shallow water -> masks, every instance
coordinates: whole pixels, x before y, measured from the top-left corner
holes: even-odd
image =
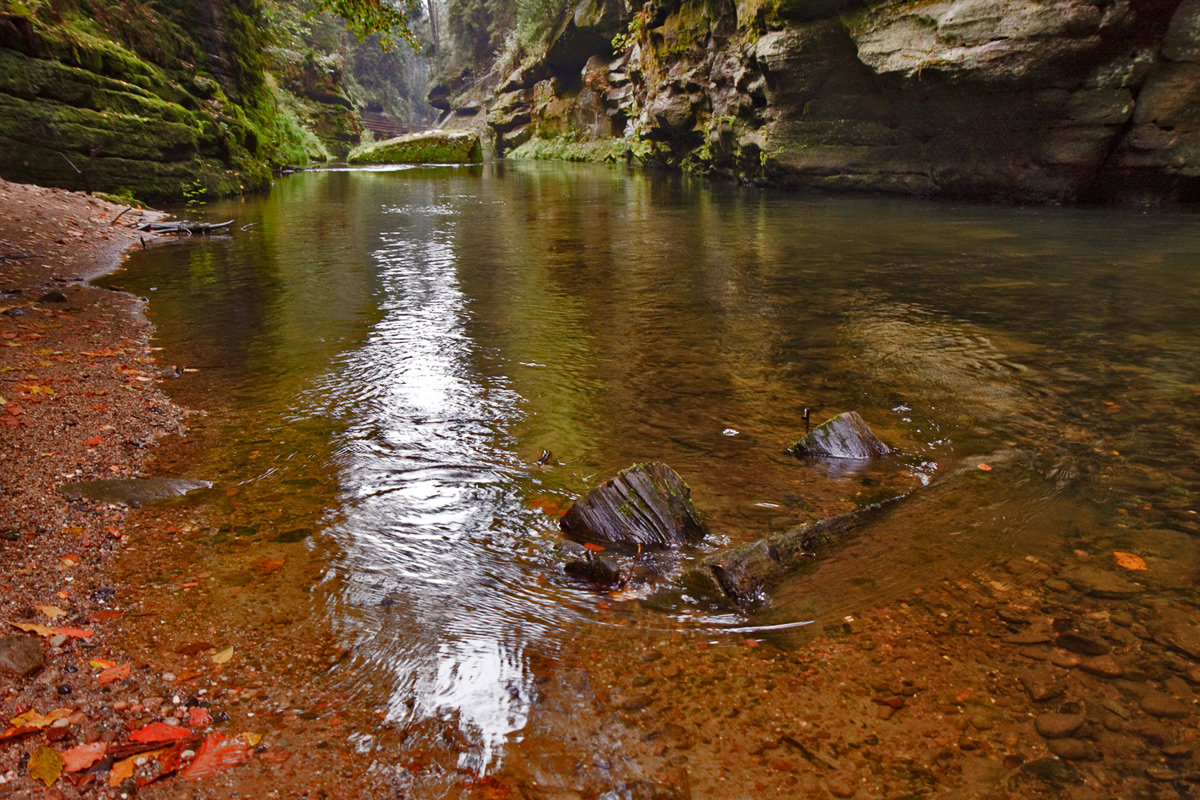
[[[510,166],[305,173],[281,180],[267,196],[208,207],[208,219],[236,219],[232,233],[138,252],[111,282],[150,298],[164,363],[194,369],[168,385],[181,401],[210,412],[194,426],[207,447],[186,473],[217,485],[197,510],[210,523],[196,549],[218,571],[270,555],[304,553],[306,586],[290,613],[330,626],[351,655],[333,676],[409,730],[433,719],[458,729],[459,766],[479,775],[496,769],[529,728],[536,706],[538,680],[595,649],[681,632],[717,644],[791,627],[800,635],[924,585],[1018,554],[1059,552],[1112,536],[1113,520],[1148,506],[1145,525],[1193,533],[1200,423],[1200,220],[1186,215],[939,205],[894,199],[787,195],[601,166]],[[697,551],[658,558],[615,593],[601,593],[568,580],[556,516],[589,487],[634,461],[665,460],[687,480],[714,533]],[[914,494],[831,556],[774,591],[771,603],[752,611],[707,606],[675,590],[678,574],[704,554],[909,491]],[[857,409],[899,454],[867,468],[844,470],[799,462],[782,452],[802,434],[805,407],[818,419]],[[195,567],[165,563],[163,577]]]

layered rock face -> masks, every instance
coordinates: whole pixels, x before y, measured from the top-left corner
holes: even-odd
[[[584,0],[559,28],[544,59],[513,74],[485,96],[482,111],[502,153],[533,137],[583,140],[619,137],[631,154],[652,161],[774,184],[901,192],[915,195],[1017,202],[1188,202],[1200,199],[1200,0],[886,0],[865,6],[844,0],[654,0],[636,11],[617,0]]]
[[[330,151],[343,155],[358,139],[359,124],[332,71],[300,62],[280,71],[293,96],[265,76],[264,47],[270,38],[258,0],[166,0],[150,5],[64,0],[54,4],[7,4],[0,8],[0,177],[64,188],[128,193],[142,200],[179,200],[186,196],[207,198],[266,186],[273,167],[327,155],[322,144],[304,125],[323,136]]]

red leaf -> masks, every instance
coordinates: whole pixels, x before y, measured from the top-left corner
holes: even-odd
[[[65,635],[71,638],[78,638],[85,639],[89,638],[93,635],[93,631],[89,629],[82,629],[67,627],[57,628],[52,629],[54,634],[59,635]]]
[[[113,683],[128,678],[131,673],[131,664],[125,663],[105,669],[97,675],[97,682],[102,685]]]
[[[146,725],[131,734],[129,738],[132,742],[145,743],[151,743],[166,742],[181,739],[188,738],[192,735],[187,729],[162,722],[154,722]]]
[[[592,543],[584,543],[583,546],[590,551],[597,552],[601,552],[607,549],[603,546]]]
[[[206,737],[195,758],[180,774],[180,778],[187,780],[199,780],[227,770],[245,761],[250,755],[250,745],[239,739],[230,739],[218,733],[212,733]]]
[[[83,445],[89,447],[97,446],[103,442],[103,437],[97,435],[88,439],[83,442]]]
[[[102,741],[90,744],[83,744],[68,750],[61,754],[64,764],[64,771],[68,773],[78,772],[89,767],[101,759],[105,752],[107,744]]]

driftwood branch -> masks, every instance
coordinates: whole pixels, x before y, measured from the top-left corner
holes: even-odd
[[[137,230],[145,232],[159,233],[205,234],[231,226],[234,220],[230,219],[224,222],[217,223],[195,222],[186,220],[174,222],[147,222],[138,226]]]

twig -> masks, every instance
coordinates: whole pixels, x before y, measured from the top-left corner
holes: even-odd
[[[113,219],[109,224],[115,224],[122,216],[133,208],[132,206],[128,206],[123,210],[115,217]]]

